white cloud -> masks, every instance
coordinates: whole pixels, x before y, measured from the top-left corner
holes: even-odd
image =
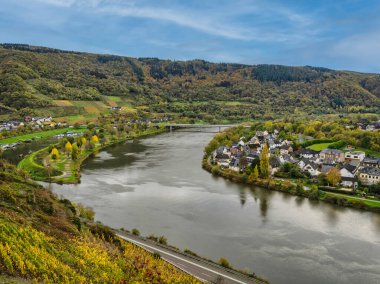
[[[309,17],[297,13],[286,7],[275,5],[269,5],[264,1],[250,1],[242,0],[227,4],[213,7],[209,7],[201,10],[192,8],[189,6],[172,6],[159,5],[155,1],[145,5],[143,1],[138,2],[132,1],[106,0],[34,0],[46,4],[64,7],[69,7],[79,9],[86,9],[86,12],[104,13],[126,17],[130,17],[143,18],[169,22],[181,26],[189,28],[213,35],[229,39],[233,39],[247,41],[270,42],[296,42],[304,39],[314,32],[309,27],[311,21]],[[272,26],[271,21],[279,18],[287,23],[282,26]],[[238,21],[241,15],[252,17],[252,21],[243,23]],[[255,25],[255,20],[259,21]]]

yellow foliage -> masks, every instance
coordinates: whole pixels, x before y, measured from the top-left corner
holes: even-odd
[[[98,137],[96,136],[98,135],[93,135],[91,139],[92,142],[94,143],[98,143],[99,141]]]
[[[72,144],[68,141],[65,145],[65,149],[67,153],[71,153],[72,149]]]
[[[21,276],[36,282],[53,283],[201,283],[194,278],[183,273],[165,261],[156,259],[149,253],[133,244],[122,241],[123,252],[118,248],[87,232],[83,232],[80,236],[67,240],[58,240],[30,227],[21,227],[17,225],[0,221],[0,267],[4,268],[6,273],[15,276]]]
[[[51,152],[50,154],[51,158],[56,159],[60,158],[59,157],[59,153],[58,149],[54,147]]]

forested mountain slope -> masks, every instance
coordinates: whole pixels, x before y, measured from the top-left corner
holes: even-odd
[[[117,104],[125,103],[151,113],[165,113],[210,121],[214,119],[236,119],[270,117],[293,114],[315,114],[349,112],[380,112],[380,75],[331,70],[307,66],[303,67],[291,67],[276,65],[246,65],[238,64],[212,63],[201,60],[181,61],[160,60],[155,58],[135,58],[64,51],[42,47],[11,44],[1,44],[0,49],[0,112],[24,114],[34,110],[42,110],[62,115],[72,115],[85,111],[82,105],[59,103],[59,100],[80,101],[98,101],[106,107],[111,105],[109,98]]]

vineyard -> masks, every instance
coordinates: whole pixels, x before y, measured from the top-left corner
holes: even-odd
[[[52,283],[200,283],[196,279],[178,270],[173,266],[138,247],[116,237],[110,229],[98,224],[87,225],[80,220],[80,211],[76,205],[67,200],[57,200],[50,191],[29,181],[25,175],[12,166],[1,162],[0,167],[0,269],[2,274],[35,282]]]

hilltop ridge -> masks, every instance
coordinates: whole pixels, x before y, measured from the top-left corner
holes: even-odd
[[[22,115],[32,112],[47,112],[56,116],[95,115],[107,110],[111,106],[126,106],[138,109],[142,112],[158,115],[165,113],[173,116],[206,121],[223,120],[236,121],[255,118],[271,118],[295,114],[314,115],[330,113],[377,113],[380,108],[380,75],[343,71],[338,71],[325,68],[308,66],[296,67],[277,65],[250,65],[227,63],[211,63],[203,60],[173,61],[154,58],[135,58],[122,56],[69,51],[19,44],[0,44],[0,115]],[[79,102],[89,102],[88,106]]]

